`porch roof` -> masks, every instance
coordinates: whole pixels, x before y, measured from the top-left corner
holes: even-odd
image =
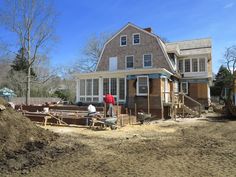
[[[135,69],[125,70],[107,71],[101,71],[86,73],[80,73],[74,74],[74,77],[77,79],[97,78],[100,77],[125,77],[129,75],[149,74],[154,74],[156,73],[163,74],[169,77],[173,74],[164,68],[144,68],[146,69],[141,68],[143,69]]]

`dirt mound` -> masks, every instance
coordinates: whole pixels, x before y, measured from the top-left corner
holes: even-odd
[[[6,110],[0,112],[0,170],[5,170],[9,171],[23,169],[29,166],[35,165],[33,161],[39,157],[39,162],[42,157],[36,156],[31,152],[38,152],[43,150],[52,140],[56,139],[57,135],[49,131],[43,129],[37,126],[27,118],[22,115],[22,114],[17,112],[10,107],[4,100],[0,98],[0,103],[6,107]]]

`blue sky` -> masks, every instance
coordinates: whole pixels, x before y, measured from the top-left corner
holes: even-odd
[[[56,33],[59,38],[58,42],[54,44],[50,54],[51,62],[52,66],[67,65],[78,61],[81,56],[81,52],[87,40],[92,36],[101,33],[113,33],[117,31],[129,22],[131,22],[142,28],[151,26],[155,34],[165,37],[171,42],[182,40],[208,37],[212,37],[213,47],[213,71],[217,72],[219,67],[222,62],[223,55],[225,48],[235,44],[236,46],[236,0],[177,0],[167,0],[163,1],[159,0],[99,0],[86,0],[82,1],[78,0],[56,0],[55,2],[56,8],[59,13],[58,22],[56,28]]]

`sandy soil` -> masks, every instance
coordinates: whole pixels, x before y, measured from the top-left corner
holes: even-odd
[[[17,176],[72,177],[82,176],[85,177],[99,177],[142,176],[155,177],[159,176],[163,177],[184,176],[223,176],[236,176],[236,121],[232,121],[217,119],[185,119],[178,122],[170,121],[162,121],[149,125],[138,125],[128,126],[115,130],[102,130],[98,131],[85,128],[73,127],[75,128],[48,126],[45,128],[60,134],[59,138],[50,144],[51,147],[57,147],[60,155],[25,171],[18,171],[10,173],[0,173],[0,176]]]

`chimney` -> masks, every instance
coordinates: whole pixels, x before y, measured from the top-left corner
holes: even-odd
[[[150,27],[146,28],[144,28],[144,30],[150,33],[152,33],[152,28]]]

